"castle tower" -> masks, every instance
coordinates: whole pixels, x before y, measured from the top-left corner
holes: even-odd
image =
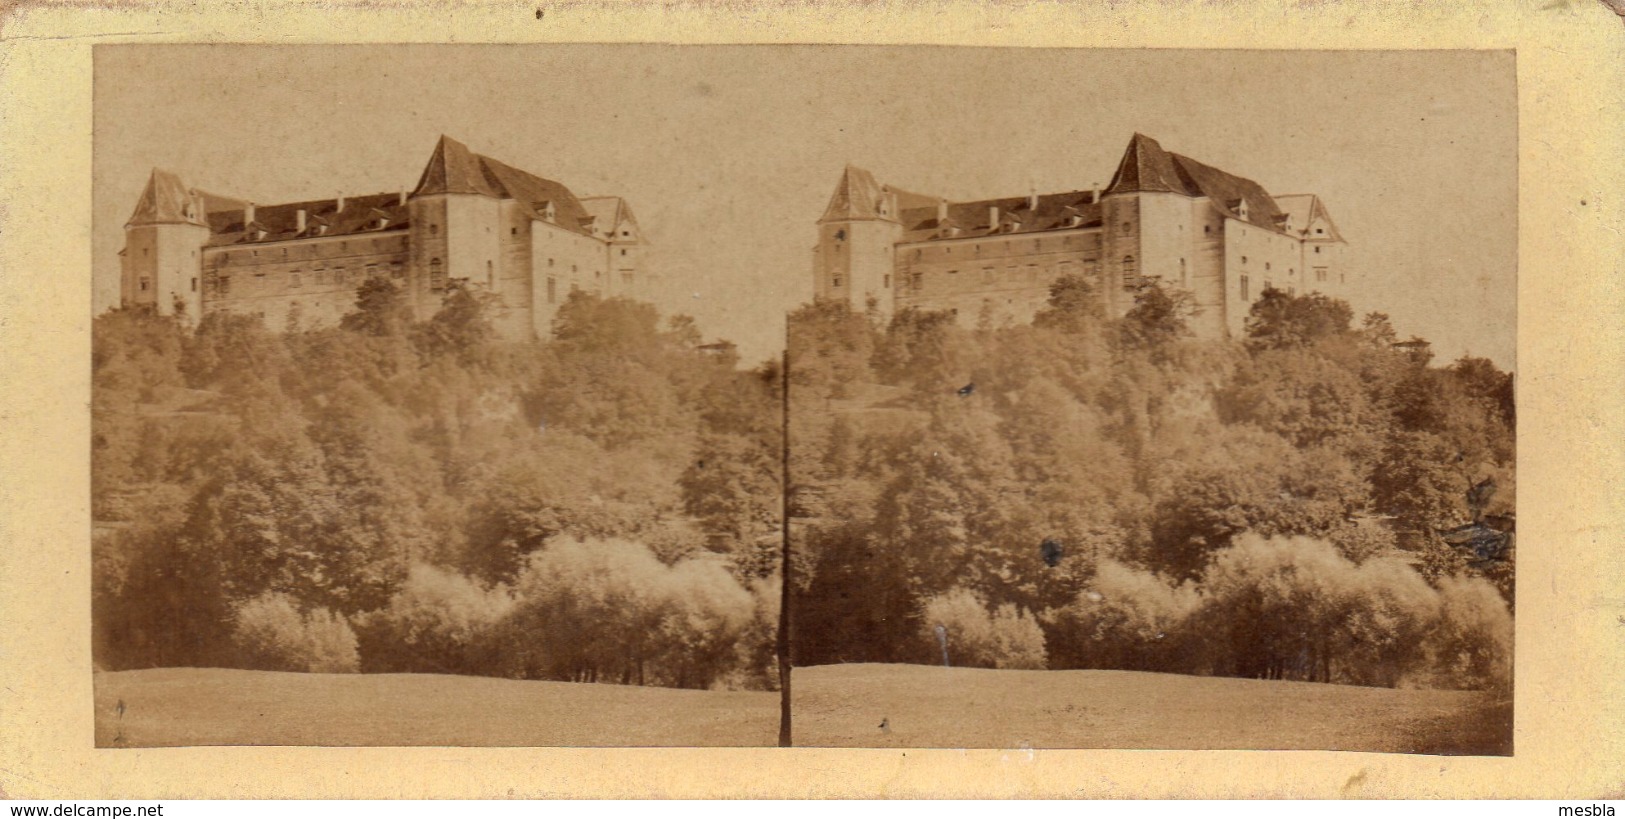
[[[125,226],[126,240],[121,267],[121,303],[126,306],[144,306],[153,308],[161,315],[179,314],[193,322],[202,316],[201,252],[210,237],[204,195],[186,187],[175,173],[154,169],[134,212]]]
[[[1137,133],[1132,137],[1115,174],[1102,196],[1103,289],[1109,314],[1121,316],[1133,308],[1136,292],[1142,283],[1154,280],[1166,287],[1195,288],[1192,276],[1192,197],[1172,157],[1153,139]]]
[[[605,269],[608,273],[605,294],[658,303],[660,283],[644,264],[645,243],[641,229],[628,204],[618,196],[600,196],[581,199],[581,205],[592,218],[595,234],[607,243]]]
[[[501,193],[487,178],[475,155],[463,144],[443,135],[409,200],[410,228],[408,275],[408,296],[420,319],[435,313],[449,282],[459,278],[477,286],[495,287],[502,258],[499,232],[502,227]]]
[[[901,237],[902,227],[898,217],[898,198],[895,192],[877,183],[869,172],[849,165],[845,169],[819,224],[819,242],[814,251],[815,300],[844,300],[855,312],[876,311],[882,318],[889,318],[894,310],[894,246]]]

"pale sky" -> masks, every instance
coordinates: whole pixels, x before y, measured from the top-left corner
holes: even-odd
[[[1165,148],[1257,181],[1273,194],[1318,193],[1349,244],[1344,258],[1361,285],[1355,309],[1389,312],[1401,334],[1428,337],[1443,360],[1469,352],[1514,368],[1516,313],[1516,85],[1512,52],[1299,52],[803,46],[206,46],[96,46],[94,162],[96,311],[115,304],[122,229],[153,166],[174,170],[188,185],[261,203],[411,189],[442,133],[496,159],[568,185],[578,196],[615,194],[628,199],[653,247],[650,257],[707,336],[736,340],[749,362],[782,348],[782,313],[810,298],[814,228],[845,163],[865,167],[891,186],[960,200],[1084,189],[1107,182],[1134,131],[1155,137]]]

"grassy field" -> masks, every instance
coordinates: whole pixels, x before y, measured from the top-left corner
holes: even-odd
[[[796,745],[880,747],[1239,749],[1310,749],[1437,753],[1510,754],[1511,706],[1470,692],[1399,690],[1112,671],[1007,671],[857,664],[797,669],[794,680]],[[430,675],[319,675],[211,669],[159,669],[96,674],[96,739],[99,747],[240,744],[285,745],[647,746],[758,746],[776,743],[778,694],[765,692],[713,692]]]

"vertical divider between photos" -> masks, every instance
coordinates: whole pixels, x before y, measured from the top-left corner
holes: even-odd
[[[780,689],[780,717],[778,747],[792,747],[791,678],[791,627],[792,571],[790,525],[790,383],[789,374],[790,359],[789,340],[787,336],[781,366],[781,592],[777,644],[777,655]]]

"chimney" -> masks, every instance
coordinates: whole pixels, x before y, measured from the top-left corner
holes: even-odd
[[[990,205],[988,211],[989,215],[988,217],[990,229],[994,229],[998,228],[999,212],[997,205]]]
[[[343,210],[345,205],[345,197],[341,194],[336,197],[335,213]]]
[[[937,215],[937,220],[939,224],[945,223],[948,219],[948,213],[949,211],[947,199],[940,199],[938,204]]]
[[[296,232],[301,234],[305,232],[307,227],[307,213],[305,209],[301,208],[296,211]]]
[[[408,194],[406,190],[402,190],[399,194],[398,204],[403,207],[407,205]]]
[[[1030,211],[1036,212],[1039,198],[1036,189],[1036,184],[1029,178],[1029,186],[1028,209]]]
[[[243,222],[245,230],[255,221],[256,216],[255,203],[251,202],[245,202]]]
[[[1097,181],[1093,186],[1091,203],[1099,203],[1102,195],[1101,186]]]

